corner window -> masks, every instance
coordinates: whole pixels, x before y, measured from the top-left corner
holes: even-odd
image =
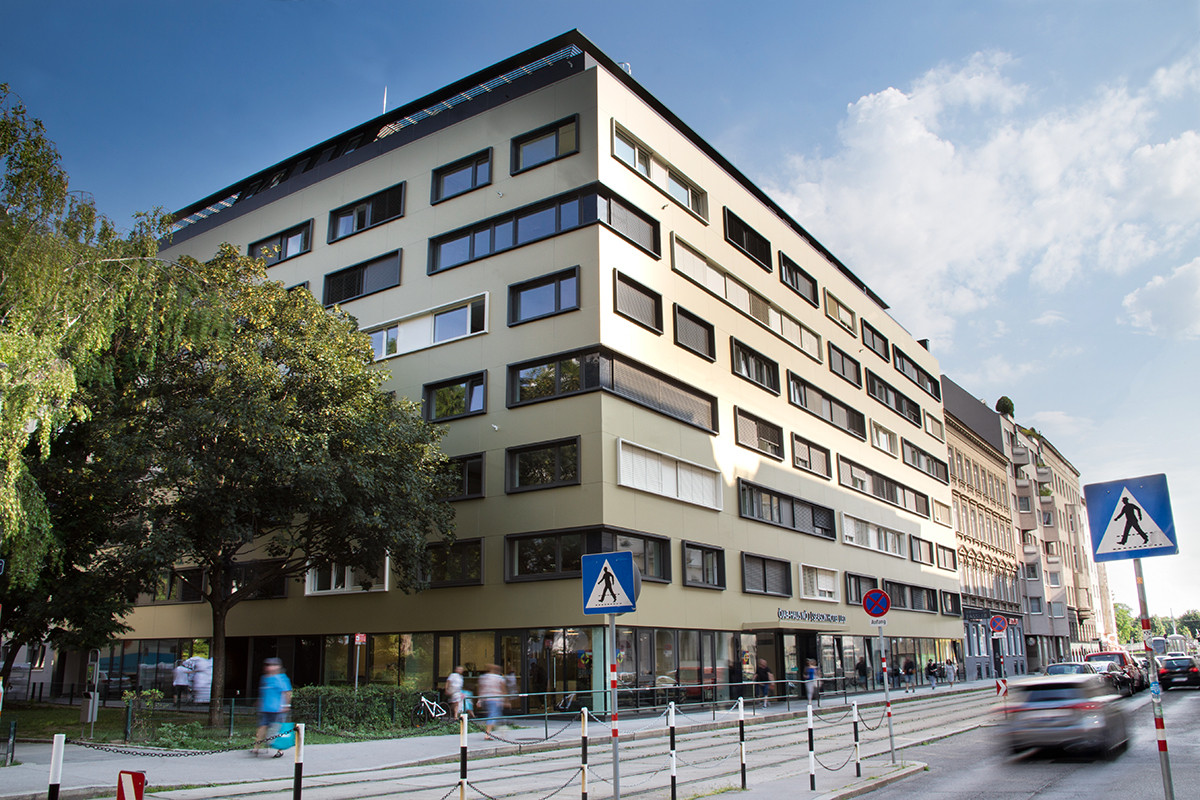
[[[512,175],[520,172],[573,154],[578,152],[578,114],[558,122],[512,139]]]
[[[485,461],[483,452],[451,458],[447,462],[454,479],[454,488],[446,500],[453,501],[480,498],[484,497],[484,465]]]
[[[669,558],[669,538],[642,535],[626,532],[611,533],[612,542],[610,550],[631,552],[635,563],[644,578],[665,581],[671,581]]]
[[[771,246],[769,241],[726,207],[725,212],[725,236],[726,240],[768,272],[772,271]]]
[[[663,330],[662,302],[661,295],[619,272],[614,272],[614,309],[616,313],[660,335]]]
[[[431,203],[435,204],[442,201],[490,184],[491,176],[492,150],[490,148],[448,165],[435,169],[433,173]]]
[[[683,584],[686,586],[715,589],[724,589],[726,585],[724,552],[722,548],[692,542],[682,541],[684,568]]]
[[[509,326],[579,309],[578,284],[579,267],[574,268],[509,286]]]
[[[676,304],[674,308],[674,323],[675,344],[694,353],[711,362],[716,360],[715,345],[715,331],[714,326]]]
[[[579,437],[548,442],[516,448],[506,450],[506,491],[510,493],[579,484]]]
[[[508,579],[574,577],[581,573],[581,558],[586,548],[585,535],[578,531],[553,533],[542,533],[530,535],[510,536],[505,539],[507,574]]]
[[[403,216],[404,212],[404,196],[405,184],[402,182],[394,186],[330,212],[328,241],[332,242],[346,237],[363,230]]]
[[[742,558],[743,580],[743,593],[774,595],[782,597],[792,597],[791,571],[789,562],[762,556],[743,553]]]
[[[614,123],[613,155],[677,203],[707,221],[707,193],[674,167],[663,158]]]
[[[783,460],[783,432],[781,427],[748,413],[739,408],[735,408],[735,422],[736,440],[738,444],[749,449],[757,451],[777,460]]]
[[[817,283],[815,279],[781,251],[779,252],[780,278],[781,282],[815,307],[819,307],[819,299]]]
[[[324,281],[324,305],[327,307],[400,285],[401,271],[401,251],[397,250],[366,262],[326,275]]]
[[[248,255],[252,258],[262,259],[268,267],[280,262],[308,252],[311,248],[312,219],[301,224],[262,240],[250,244],[248,248]]]
[[[436,422],[485,413],[486,409],[486,371],[471,375],[431,384],[426,384],[423,391],[424,412],[427,420]]]
[[[481,585],[483,581],[482,539],[459,539],[451,543],[431,543],[428,548],[430,563],[429,583],[431,587]]]

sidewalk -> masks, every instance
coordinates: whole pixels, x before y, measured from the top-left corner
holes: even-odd
[[[281,758],[251,757],[246,750],[181,757],[118,754],[68,744],[65,752],[59,797],[65,800],[115,797],[118,771],[145,771],[148,784],[147,797],[193,800],[245,793],[247,783],[263,782],[264,798],[276,790],[290,797],[294,765],[293,750]],[[388,780],[386,771],[420,765],[457,764],[460,752],[457,733],[338,744],[305,745],[304,787],[343,782],[352,786],[366,780]],[[846,787],[830,795],[808,790],[807,761],[794,759],[783,768],[751,768],[747,797],[779,797],[785,791],[792,796],[818,798],[847,797],[924,769],[924,764],[895,769],[885,757],[863,760],[863,778],[855,780],[852,764],[847,773],[848,781],[824,772],[818,785],[828,787],[844,782]],[[505,755],[545,753],[548,760],[558,751],[578,750],[579,721],[550,721],[550,732],[562,731],[547,742],[540,719],[527,727],[498,731],[508,742],[485,739],[481,732],[468,735],[470,761]],[[15,753],[20,764],[0,769],[0,800],[39,800],[47,796],[51,743],[18,743]],[[768,709],[746,707],[747,730],[766,719],[777,720],[804,716],[806,706],[793,700],[790,713],[784,701],[774,701]],[[913,694],[892,691],[893,706],[912,699],[987,689],[992,681],[973,681],[932,690],[926,685]],[[651,729],[645,728],[655,717],[622,718],[622,744],[664,735],[665,721]],[[588,728],[597,761],[604,761],[607,770],[607,726],[594,723]],[[678,732],[703,730],[712,727],[710,710],[679,717]],[[861,708],[881,705],[885,694],[881,691],[850,696]],[[707,781],[689,783],[683,797],[703,793]],[[826,698],[822,714],[844,707],[839,699]],[[456,767],[436,771],[452,782],[457,779]],[[593,786],[598,797],[610,795],[608,786]],[[637,788],[622,786],[622,794],[638,794]],[[729,720],[729,712],[719,712],[719,719]],[[639,793],[653,797],[657,792]]]

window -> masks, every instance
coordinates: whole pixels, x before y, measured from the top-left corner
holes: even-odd
[[[771,246],[769,241],[732,212],[729,208],[724,207],[725,237],[728,242],[769,272],[772,271]]]
[[[722,548],[684,541],[682,545],[684,565],[684,573],[683,582],[685,586],[716,589],[724,589],[726,584],[724,552]]]
[[[1053,511],[1042,511],[1042,526],[1054,526],[1054,516]]]
[[[918,447],[906,439],[902,439],[903,459],[905,463],[933,477],[943,483],[949,483],[948,467],[947,463]]]
[[[831,462],[829,450],[796,434],[792,434],[793,464],[796,468],[815,473],[827,478],[831,476]]]
[[[829,357],[829,370],[857,387],[861,387],[861,374],[859,362],[837,347],[830,341],[828,345]]]
[[[255,560],[236,563],[233,573],[233,591],[245,591],[250,584],[257,583],[258,587],[244,597],[249,600],[283,598],[287,597],[287,587],[290,580],[289,576],[279,573],[278,569],[283,562],[279,560]],[[378,590],[386,590],[386,581],[387,573],[385,560],[383,569],[378,573],[355,572],[356,578],[355,588],[361,586],[366,589],[369,582]]]
[[[578,115],[574,115],[550,125],[512,139],[511,171],[514,175],[520,172],[573,154],[578,152]]]
[[[1029,614],[1043,614],[1043,601],[1041,597],[1027,597],[1028,607]]]
[[[885,580],[883,583],[883,590],[890,596],[892,608],[897,609],[907,609],[911,608],[910,595],[910,587],[905,584]]]
[[[510,448],[506,451],[507,465],[506,489],[508,493],[580,484],[578,464],[579,437],[569,439],[547,442],[516,448]]]
[[[915,611],[924,611],[935,613],[938,611],[938,596],[935,590],[923,587],[915,586],[909,586],[910,608]]]
[[[640,571],[643,578],[647,578],[669,582],[671,578],[669,560],[669,538],[622,532],[604,533],[605,540],[604,544],[605,552],[618,551],[630,551],[633,555],[633,561]]]
[[[951,507],[937,500],[933,500],[933,520],[938,523],[948,527],[952,526],[952,522]]]
[[[613,155],[639,174],[677,203],[703,219],[707,220],[707,196],[705,192],[660,156],[619,126],[614,126]]]
[[[837,601],[837,571],[802,564],[800,568],[801,584],[800,596],[804,598]]]
[[[739,515],[744,518],[775,525],[832,540],[836,538],[834,515],[831,509],[739,479]]]
[[[716,510],[722,509],[721,492],[722,484],[719,470],[684,461],[675,457],[637,445],[622,439],[618,439],[618,485],[620,485]]]
[[[455,479],[454,489],[447,500],[452,501],[480,498],[484,497],[484,453],[479,453],[451,458],[447,461]]]
[[[1060,618],[1065,617],[1065,604],[1061,602],[1049,602],[1049,613],[1051,617]]]
[[[933,543],[915,536],[909,536],[909,545],[910,557],[912,561],[923,564],[930,565],[934,565],[934,556]]]
[[[326,275],[324,281],[324,303],[327,307],[400,285],[401,251],[397,250],[366,262]]]
[[[731,368],[733,373],[761,387],[774,394],[779,394],[779,371],[777,363],[739,341],[731,337]]]
[[[878,588],[878,583],[877,579],[867,576],[850,573],[846,573],[846,593],[847,603],[852,604],[861,604],[864,595],[872,589]]]
[[[653,331],[661,334],[663,330],[662,304],[661,295],[651,290],[620,272],[614,272],[614,309],[616,313]]]
[[[433,317],[433,339],[435,343],[447,341],[483,331],[485,326],[484,319],[484,301],[480,299],[468,304],[436,313]]]
[[[865,345],[884,360],[890,362],[889,341],[864,319],[861,322],[862,340]]]
[[[906,376],[923,390],[935,399],[941,401],[941,389],[939,380],[921,367],[897,347],[893,347],[894,360],[896,369]]]
[[[937,566],[942,569],[953,571],[957,571],[957,555],[954,549],[940,545],[937,545]]]
[[[249,245],[247,254],[252,258],[261,258],[268,267],[281,261],[309,252],[311,248],[311,241],[312,219],[301,224]]]
[[[819,299],[817,283],[813,277],[780,251],[779,253],[780,279],[783,283],[815,307],[819,307]]]
[[[203,598],[201,593],[204,586],[204,572],[199,568],[167,569],[156,576],[154,587],[149,591],[140,593],[137,598],[137,605],[145,605],[159,603],[190,602],[200,602]]]
[[[788,374],[789,388],[789,403],[817,416],[860,439],[866,439],[866,424],[865,417],[862,413],[838,400],[804,380],[790,370]]]
[[[578,287],[579,283],[579,267],[573,267],[556,273],[509,286],[509,326],[579,309]]]
[[[844,543],[875,550],[904,558],[904,533],[843,513],[843,533],[842,538]]]
[[[871,439],[873,446],[888,453],[894,457],[899,455],[899,439],[896,433],[880,425],[877,421],[871,420]]]
[[[716,398],[606,349],[573,352],[510,366],[508,380],[508,406],[514,406],[584,391],[605,390],[683,422],[714,432],[718,431]]]
[[[404,212],[405,183],[402,182],[380,192],[331,211],[328,232],[328,242],[336,241],[366,229],[403,216]]]
[[[929,517],[929,497],[861,465],[839,456],[839,483],[855,490],[875,496],[879,499],[925,517]]]
[[[581,557],[585,551],[585,536],[580,531],[544,533],[506,537],[505,543],[507,552],[506,566],[508,579],[576,577],[581,572]]]
[[[839,300],[826,289],[825,294],[826,316],[835,321],[853,336],[857,335],[857,316],[854,311]]]
[[[676,236],[673,241],[674,271],[688,278],[707,291],[721,299],[818,363],[823,359],[820,335],[757,292]]]
[[[715,361],[715,331],[713,325],[690,313],[678,305],[674,305],[674,326],[675,344],[688,350],[710,361]]]
[[[946,591],[941,592],[942,608],[941,614],[951,616],[961,616],[961,596],[957,593]]]
[[[927,412],[925,414],[925,431],[940,441],[945,441],[944,426],[943,421]]]
[[[1061,587],[1061,573],[1056,571],[1049,571],[1046,573],[1047,577],[1047,585],[1051,587]]]
[[[1039,564],[1036,562],[1023,563],[1023,573],[1026,580],[1039,580]]]
[[[742,553],[743,593],[764,594],[786,597],[792,597],[791,571],[789,562],[761,556]]]
[[[435,169],[433,173],[431,203],[437,203],[491,183],[492,150],[490,148],[448,165]]]
[[[618,130],[614,137],[614,155],[629,166],[646,177],[651,177],[651,156],[649,151],[635,143],[632,138]]]
[[[783,432],[781,427],[735,407],[734,411],[735,421],[736,440],[738,444],[749,449],[758,451],[778,460],[783,460]]]
[[[1018,511],[1023,512],[1031,512],[1031,498],[1028,496],[1019,496],[1017,499],[1017,503]]]
[[[427,420],[436,422],[485,413],[486,409],[486,371],[470,375],[425,385],[423,391],[424,416]]]
[[[379,569],[373,570],[365,570],[335,563],[311,567],[307,575],[306,594],[330,593],[343,593],[359,591],[387,591],[387,571],[386,560]]]
[[[916,403],[893,387],[870,370],[866,370],[866,385],[867,393],[875,399],[892,409],[911,422],[919,427],[922,425],[922,410]]]
[[[474,585],[481,585],[483,581],[482,539],[458,539],[452,543],[437,542],[430,544],[428,548],[430,561],[429,582],[431,587]]]

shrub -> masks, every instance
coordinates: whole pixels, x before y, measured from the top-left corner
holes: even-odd
[[[373,730],[407,726],[418,695],[402,687],[367,684],[358,688],[343,686],[307,686],[294,689],[292,700],[292,719],[326,731]]]

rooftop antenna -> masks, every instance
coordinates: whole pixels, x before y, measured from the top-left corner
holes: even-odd
[[[630,62],[618,62],[618,66],[629,75],[632,76],[632,70]]]
[[[387,109],[387,86],[385,85],[383,96],[383,102],[382,113],[386,113]]]

